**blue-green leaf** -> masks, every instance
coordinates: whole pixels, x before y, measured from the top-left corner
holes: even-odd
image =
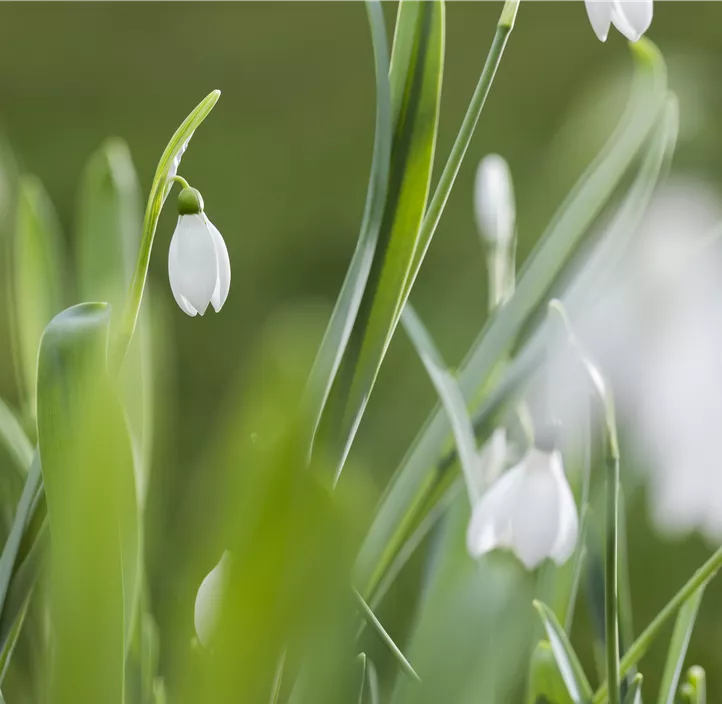
[[[443,66],[444,36],[444,5],[438,1],[418,3],[414,0],[400,4],[391,69],[392,110],[396,118],[387,197],[377,245],[367,283],[353,330],[353,345],[348,345],[332,390],[326,412],[324,439],[332,439],[338,448],[337,478],[341,471],[367,403],[396,324],[413,262],[429,189],[437,131]]]
[[[535,601],[534,605],[543,623],[551,648],[570,697],[575,704],[591,702],[593,693],[591,687],[577,656],[566,634],[549,607],[539,601]]]
[[[391,97],[389,79],[389,60],[385,25],[381,5],[378,0],[368,0],[366,4],[373,45],[376,76],[376,123],[373,156],[365,209],[356,248],[321,344],[312,370],[308,388],[310,410],[315,432],[352,331],[372,264],[383,216],[387,192],[392,139]]]
[[[56,660],[50,689],[52,701],[85,701],[122,702],[126,646],[134,620],[139,581],[139,536],[132,449],[124,417],[105,365],[111,309],[104,303],[86,303],[69,308],[50,321],[41,341],[38,366],[38,438],[52,544],[51,581],[51,609],[56,645]]]
[[[453,375],[448,371],[440,354],[427,330],[411,305],[407,304],[402,314],[402,323],[434,386],[448,417],[454,437],[461,466],[465,476],[471,501],[478,499],[483,489],[480,482],[476,439],[464,398]]]

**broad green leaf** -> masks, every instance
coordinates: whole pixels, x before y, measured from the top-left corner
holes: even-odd
[[[113,138],[106,141],[91,156],[84,169],[80,189],[77,234],[77,273],[80,301],[107,301],[115,313],[121,313],[130,284],[141,235],[142,215],[139,184],[128,146],[123,140]]]
[[[427,330],[411,305],[407,304],[402,314],[403,325],[433,384],[449,419],[456,444],[459,460],[466,479],[470,499],[473,503],[479,498],[484,487],[481,486],[476,439],[464,398],[452,374],[448,371],[440,354]]]
[[[390,636],[376,616],[360,594],[354,589],[354,594],[359,604],[363,617],[373,628],[387,647],[400,666],[403,671],[415,680],[420,681],[420,678],[406,657]]]
[[[108,301],[115,316],[121,314],[124,308],[140,243],[142,218],[139,184],[128,146],[122,140],[115,138],[108,140],[92,154],[85,168],[80,190],[77,259],[80,301]],[[134,442],[137,493],[142,506],[145,497],[150,455],[151,429],[152,384],[149,377],[151,352],[150,327],[145,316],[141,315],[135,341],[131,346],[121,373],[122,400]]]
[[[48,196],[38,178],[27,175],[20,178],[13,248],[13,275],[14,287],[12,300],[18,362],[24,383],[23,396],[27,412],[34,417],[37,357],[40,339],[45,328],[52,318],[63,306],[62,283],[64,265],[63,261],[60,228],[56,214]]]
[[[440,1],[418,3],[414,0],[400,4],[396,35],[400,43],[395,44],[391,65],[392,110],[396,116],[387,197],[376,249],[352,334],[352,343],[347,347],[331,392],[322,431],[323,441],[332,440],[338,447],[339,458],[335,479],[341,472],[396,324],[407,281],[413,262],[430,184],[439,113],[444,44],[444,6]],[[408,52],[410,56],[402,61],[399,52]]]
[[[636,674],[633,678],[624,699],[624,704],[642,704],[642,689],[643,678],[641,674]]]
[[[533,651],[530,666],[527,700],[527,704],[537,704],[541,702],[549,702],[549,704],[573,704],[562,678],[550,644],[546,641],[540,641]]]
[[[658,704],[674,704],[676,697],[679,681],[690,640],[706,585],[705,582],[680,609],[678,613],[668,651],[659,691]]]
[[[542,239],[522,269],[514,295],[488,322],[464,362],[459,377],[459,384],[467,402],[477,399],[501,356],[506,353],[547,295],[575,251],[583,244],[593,222],[626,172],[657,120],[666,97],[664,61],[650,42],[642,40],[632,47],[638,66],[629,106],[616,131],[595,161],[581,178],[553,219]],[[385,568],[403,541],[411,518],[437,480],[433,463],[440,455],[448,439],[449,427],[444,411],[438,408],[428,421],[395,474],[382,500],[357,562],[357,583],[367,596],[377,584]],[[529,359],[534,357],[533,351],[529,351]]]
[[[117,346],[114,350],[113,368],[119,367],[124,359],[134,333],[138,318],[146,280],[155,233],[162,208],[172,186],[172,177],[176,175],[183,155],[195,131],[203,122],[215,105],[220,96],[220,90],[214,90],[199,103],[178,128],[167,145],[160,159],[154,176],[145,210],[140,247],[132,279],[130,291],[118,332]]]
[[[381,226],[387,194],[393,128],[389,76],[389,62],[386,30],[381,3],[377,0],[368,0],[366,4],[373,45],[376,80],[376,127],[372,163],[364,213],[356,248],[314,363],[308,387],[310,411],[315,432],[351,334],[371,268]]]
[[[51,320],[41,340],[38,367],[38,438],[52,544],[51,577],[51,616],[54,628],[56,658],[51,685],[52,701],[84,701],[123,702],[125,653],[134,621],[139,584],[139,536],[132,449],[124,416],[105,366],[111,308],[104,303],[87,303],[71,307]]]
[[[591,702],[593,693],[591,687],[577,656],[572,647],[566,634],[549,607],[539,601],[535,601],[534,606],[538,612],[543,624],[555,659],[569,695],[575,704]]]
[[[14,413],[5,402],[4,400],[0,399],[0,442],[4,445],[15,464],[23,476],[26,474],[32,461],[33,453],[33,448]]]

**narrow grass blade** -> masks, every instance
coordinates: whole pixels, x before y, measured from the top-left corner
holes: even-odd
[[[360,680],[361,680],[358,699],[358,704],[363,704],[366,685],[367,675],[367,658],[365,653],[360,653],[356,660],[360,664],[361,674]]]
[[[506,353],[519,332],[542,303],[571,256],[583,243],[590,226],[626,172],[657,120],[666,97],[665,67],[659,54],[651,43],[643,40],[632,48],[638,67],[629,106],[616,131],[595,161],[581,178],[552,221],[540,243],[523,268],[514,296],[490,320],[469,353],[459,376],[459,383],[467,401],[477,399],[502,353]],[[435,485],[434,463],[448,439],[449,429],[444,412],[438,409],[429,419],[394,476],[382,499],[357,561],[357,582],[365,595],[371,593],[402,541],[414,511],[422,504],[426,492]]]
[[[388,186],[393,128],[389,76],[389,59],[385,25],[381,3],[377,0],[368,0],[366,4],[372,40],[376,78],[376,118],[375,137],[371,170],[364,214],[356,248],[317,355],[311,374],[307,393],[314,433],[319,422],[334,380],[350,337],[370,271],[382,222]]]
[[[554,615],[551,609],[541,602],[535,601],[534,606],[538,612],[544,626],[551,648],[570,697],[575,704],[592,702],[592,689],[577,656],[572,647],[566,634]]]
[[[15,569],[18,554],[25,529],[30,515],[34,497],[41,483],[42,475],[39,456],[35,454],[25,482],[22,494],[18,503],[12,526],[0,557],[0,613],[4,616],[7,596],[11,578]]]
[[[62,239],[58,219],[51,202],[40,180],[33,176],[22,176],[19,182],[18,200],[13,248],[13,286],[12,306],[19,366],[24,384],[23,393],[25,411],[34,418],[37,355],[40,341],[43,331],[52,318],[63,306],[63,272]]]
[[[146,280],[155,233],[163,205],[172,185],[171,178],[177,174],[181,159],[193,135],[214,107],[220,96],[220,90],[214,90],[196,106],[176,131],[162,154],[152,183],[145,211],[140,247],[127,301],[118,333],[117,346],[114,350],[113,368],[118,368],[122,363],[134,333],[137,322]]]
[[[673,704],[676,700],[677,690],[688,647],[706,585],[704,583],[680,609],[676,621],[670,644],[659,690],[658,704]]]
[[[412,306],[408,304],[402,314],[403,325],[431,380],[448,416],[456,444],[459,459],[466,481],[470,502],[475,502],[480,496],[482,489],[480,482],[477,447],[473,427],[464,398],[453,376],[448,370],[433,340]]]
[[[624,700],[624,704],[642,704],[642,690],[643,676],[640,674],[636,674],[632,680]]]
[[[387,647],[399,664],[403,671],[415,680],[420,682],[420,678],[412,666],[402,652],[398,647],[360,594],[354,589],[354,594],[359,604],[363,616],[373,628]]]
[[[33,458],[33,448],[20,423],[13,412],[3,399],[0,399],[0,441],[4,446],[13,460],[15,465],[24,477],[27,473]]]
[[[51,614],[54,630],[56,660],[51,683],[51,698],[55,701],[100,701],[120,704],[123,700],[126,646],[134,619],[139,583],[139,537],[132,448],[123,413],[107,374],[106,357],[110,316],[109,305],[88,302],[68,309],[51,320],[41,340],[38,367],[38,438],[52,544]]]
[[[444,4],[435,0],[431,2],[404,2],[400,6],[391,70],[392,108],[396,117],[387,198],[375,253],[353,331],[354,345],[348,345],[332,390],[322,429],[322,437],[335,443],[338,454],[336,480],[343,467],[393,333],[418,244],[419,232],[429,190],[438,123],[444,48]],[[407,71],[403,70],[406,58],[408,52]]]

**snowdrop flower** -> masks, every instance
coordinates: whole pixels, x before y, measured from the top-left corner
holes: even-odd
[[[231,276],[228,252],[224,241],[218,230],[208,219],[203,211],[203,199],[196,189],[186,187],[181,190],[178,199],[179,219],[170,244],[168,268],[171,288],[175,299],[181,309],[190,316],[203,315],[209,304],[219,313],[228,295]]]
[[[602,42],[606,41],[611,23],[630,41],[637,42],[650,26],[653,15],[653,0],[585,0],[586,10],[595,33]]]
[[[471,556],[476,558],[496,548],[505,548],[513,551],[528,569],[533,569],[549,556],[558,564],[563,564],[572,554],[577,541],[578,525],[577,508],[563,469],[561,455],[558,451],[532,447],[519,463],[499,478],[474,506],[467,534],[467,549]]]
[[[225,551],[218,563],[204,579],[198,590],[195,603],[194,618],[195,631],[199,640],[203,646],[209,647],[219,622],[220,610],[229,573],[231,557],[229,552]]]
[[[581,269],[570,306],[575,308],[574,325],[609,376],[615,392],[618,415],[649,482],[647,498],[654,525],[663,533],[680,535],[696,529],[712,543],[722,543],[722,468],[719,461],[722,418],[722,320],[720,270],[722,266],[722,241],[709,238],[722,220],[722,203],[715,188],[701,180],[677,176],[658,189],[632,242],[605,283],[604,293],[585,291],[589,269]],[[569,415],[578,414],[578,409],[569,407]]]
[[[507,162],[500,156],[496,154],[490,154],[480,161],[476,175],[474,198],[474,203],[477,225],[481,234],[489,245],[509,246],[514,236],[516,210],[511,175]]]

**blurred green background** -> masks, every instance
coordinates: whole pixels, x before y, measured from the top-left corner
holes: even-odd
[[[363,3],[144,3],[3,3],[0,7],[0,121],[25,170],[37,174],[49,189],[71,248],[76,222],[76,190],[85,161],[106,136],[117,135],[128,141],[145,193],[163,147],[183,116],[214,87],[223,90],[221,101],[193,140],[180,172],[204,193],[207,213],[227,240],[234,277],[223,313],[190,320],[174,304],[167,281],[167,249],[175,221],[170,207],[161,219],[151,265],[150,292],[156,321],[168,334],[159,357],[155,455],[150,500],[149,561],[160,622],[165,601],[188,602],[188,629],[192,628],[192,591],[177,588],[174,576],[191,553],[212,567],[223,546],[207,545],[197,520],[214,507],[213,471],[203,454],[234,394],[242,392],[248,356],[261,327],[288,306],[303,304],[328,313],[344,277],[359,228],[371,156],[375,107],[371,48]],[[478,128],[412,297],[447,360],[457,364],[483,323],[486,309],[485,264],[472,217],[472,183],[478,158],[493,150],[506,156],[514,173],[519,217],[519,260],[523,261],[555,208],[613,127],[624,100],[631,65],[624,40],[614,31],[606,45],[597,42],[581,2],[523,2],[515,29]],[[710,2],[657,2],[650,37],[662,48],[681,102],[682,137],[673,168],[700,174],[716,183],[721,176],[722,136],[718,129],[722,96],[722,4]],[[370,467],[380,491],[434,402],[434,393],[403,335],[397,337],[387,358],[353,452],[360,463]],[[447,7],[446,60],[436,166],[443,165],[475,85],[498,18],[499,2],[456,2]],[[631,568],[636,626],[644,625],[700,562],[707,548],[697,541],[667,544],[648,530],[642,493],[629,500]],[[688,659],[706,667],[712,681],[711,702],[722,696],[716,677],[722,670],[722,584],[708,590]],[[0,342],[0,394],[13,401],[17,397],[5,324]],[[654,649],[644,675],[653,683],[665,651]],[[391,28],[396,5],[387,4],[388,24]]]

